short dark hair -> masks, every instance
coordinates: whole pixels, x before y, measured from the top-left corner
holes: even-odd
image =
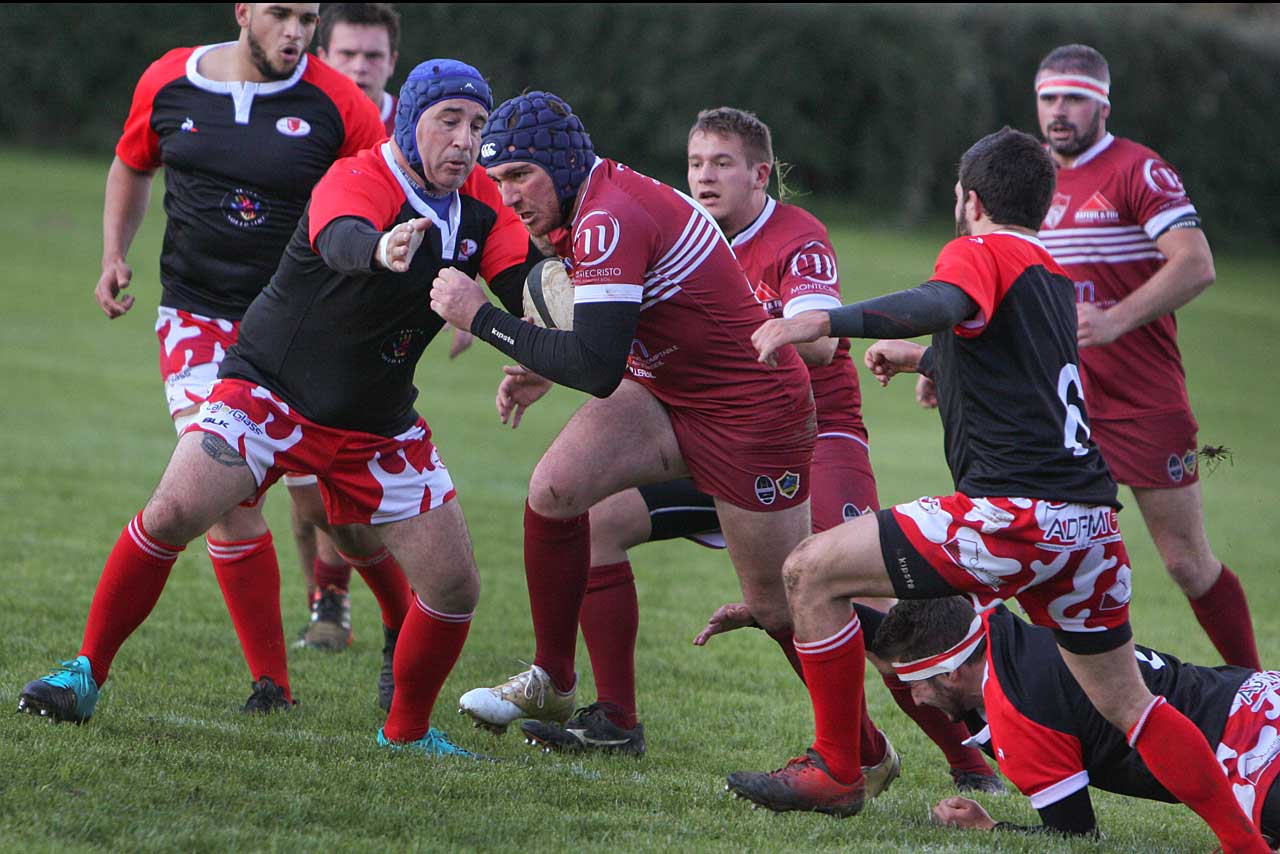
[[[731,107],[720,107],[700,111],[689,133],[690,140],[696,132],[711,133],[725,137],[736,136],[742,140],[745,153],[753,163],[774,163],[770,128],[752,112]]]
[[[1035,137],[1006,127],[979,140],[960,158],[959,181],[963,195],[974,190],[994,223],[1039,229],[1051,203],[1056,181],[1055,168],[1052,159]]]
[[[1109,67],[1106,59],[1100,52],[1089,46],[1081,44],[1071,44],[1056,47],[1041,61],[1037,73],[1048,70],[1083,74],[1110,83]]]
[[[968,599],[957,595],[938,599],[922,600],[903,600],[894,605],[881,624],[871,644],[872,653],[890,662],[915,661],[943,652],[961,641],[966,635],[975,615],[973,607]],[[976,660],[985,649],[985,638],[968,660]]]
[[[328,53],[333,27],[338,23],[372,26],[382,26],[386,29],[391,53],[397,54],[400,35],[400,16],[392,4],[384,3],[327,3],[322,11],[317,28],[317,45]]]

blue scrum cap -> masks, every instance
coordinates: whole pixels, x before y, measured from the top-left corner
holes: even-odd
[[[421,116],[429,107],[438,102],[458,98],[468,99],[480,104],[488,111],[492,111],[492,98],[489,86],[476,68],[460,61],[451,59],[432,59],[417,65],[410,73],[401,89],[396,115],[394,139],[412,167],[418,170],[423,165],[416,146],[416,129]]]
[[[492,114],[482,136],[480,164],[486,167],[513,161],[530,162],[542,167],[551,177],[559,200],[566,213],[596,159],[592,143],[580,120],[565,101],[550,92],[532,91],[507,100]]]

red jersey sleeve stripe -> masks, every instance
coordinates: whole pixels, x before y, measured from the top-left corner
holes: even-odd
[[[116,156],[128,166],[137,171],[151,171],[162,166],[159,138],[151,124],[154,101],[159,91],[171,82],[186,77],[186,62],[196,48],[190,47],[173,49],[151,64],[141,77],[135,89],[129,113],[115,151]]]

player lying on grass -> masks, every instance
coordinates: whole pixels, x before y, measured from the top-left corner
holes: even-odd
[[[793,648],[780,567],[786,554],[809,533],[809,468],[815,437],[814,410],[804,367],[793,346],[781,350],[775,368],[756,363],[749,336],[766,317],[714,218],[686,196],[617,162],[597,157],[582,124],[560,98],[533,91],[500,105],[485,132],[481,163],[534,238],[564,229],[556,251],[569,262],[574,291],[573,331],[539,328],[489,304],[476,284],[460,272],[444,270],[432,290],[432,306],[448,321],[503,351],[527,368],[504,378],[497,399],[504,418],[538,400],[556,381],[596,396],[579,409],[545,453],[532,474],[525,514],[525,564],[536,642],[533,667],[494,688],[478,688],[462,696],[459,707],[479,723],[500,730],[523,716],[562,723],[575,711],[577,624],[590,567],[589,508],[609,495],[639,485],[690,476],[701,491],[712,494],[745,601],[788,654]]]
[[[851,596],[893,596],[922,600],[967,592],[982,610],[1015,596],[1035,623],[1053,629],[1064,663],[1103,718],[1126,735],[1160,783],[1207,822],[1227,851],[1267,851],[1266,845],[1236,801],[1207,741],[1187,717],[1148,688],[1138,671],[1128,616],[1132,574],[1116,518],[1117,487],[1088,433],[1088,416],[1079,381],[1074,285],[1035,236],[1054,195],[1054,164],[1035,138],[1006,128],[975,143],[961,158],[955,205],[958,238],[943,247],[930,280],[920,287],[829,311],[816,311],[766,323],[752,337],[765,363],[780,345],[832,335],[894,339],[933,333],[932,346],[882,339],[869,348],[864,361],[883,384],[902,371],[930,374],[937,384],[946,455],[957,491],[949,496],[921,498],[812,536],[788,557],[784,572],[797,640],[815,713],[816,740],[806,753],[773,773],[738,772],[727,780],[731,791],[774,810],[804,809],[844,816],[858,813],[865,797],[855,734],[858,708],[847,695],[863,691],[864,642]]]
[[[491,101],[488,87],[478,70],[453,59],[424,62],[411,72],[401,92],[394,138],[337,163],[318,184],[271,283],[248,309],[237,344],[229,351],[210,398],[183,434],[155,493],[118,539],[96,591],[80,656],[22,690],[19,708],[60,720],[87,721],[118,648],[151,612],[182,548],[223,513],[242,502],[254,502],[287,471],[317,474],[332,525],[371,525],[404,567],[416,592],[393,657],[396,692],[378,742],[434,754],[466,754],[428,723],[436,695],[463,647],[480,587],[467,527],[453,487],[424,419],[415,411],[414,368],[443,321],[427,305],[431,282],[446,263],[482,277],[515,308],[533,253],[527,234],[475,163]]]
[[[635,645],[640,618],[628,549],[641,543],[684,537],[710,547],[725,547],[713,497],[699,491],[688,478],[620,491],[591,507],[591,566],[579,621],[591,660],[598,698],[565,724],[532,720],[521,725],[528,740],[557,749],[599,749],[637,754],[644,751],[644,730],[636,716]],[[840,306],[840,284],[835,252],[823,223],[801,208],[773,199],[767,189],[775,163],[769,127],[751,112],[725,107],[700,112],[687,138],[688,193],[709,211],[725,234],[760,303],[772,317],[792,316],[802,310]],[[811,475],[812,530],[819,533],[858,515],[879,509],[857,374],[849,353],[849,339],[826,338],[798,347],[814,396],[818,428]],[[1002,785],[977,751],[961,744],[967,733],[935,710],[915,705],[908,689],[889,672],[884,678],[895,700],[943,750],[960,789],[998,789]],[[900,761],[888,740],[865,715],[862,725],[862,762],[872,789],[882,791],[899,772]],[[887,609],[893,600],[868,600],[868,604]]]
[[[1097,830],[1088,786],[1138,798],[1172,802],[1177,799],[1155,778],[1142,759],[1092,705],[1064,663],[1051,630],[1028,624],[1000,605],[977,617],[968,599],[953,597],[903,602],[893,608],[877,629],[865,620],[876,654],[889,660],[920,702],[941,710],[954,720],[964,720],[982,747],[1039,812],[1043,825],[1027,827],[992,820],[978,803],[961,797],[946,798],[933,809],[935,821],[950,826],[1086,834]],[[1280,768],[1280,736],[1274,723],[1280,715],[1280,672],[1226,666],[1211,668],[1184,663],[1167,653],[1135,645],[1136,662],[1145,685],[1188,718],[1216,750],[1238,804],[1264,834],[1280,836],[1280,788],[1273,785]]]

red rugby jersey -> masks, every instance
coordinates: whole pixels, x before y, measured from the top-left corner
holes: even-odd
[[[753,332],[767,318],[730,247],[713,218],[687,195],[611,160],[598,159],[586,181],[572,228],[571,246],[567,235],[556,248],[569,260],[576,302],[637,302],[641,308],[627,367],[630,377],[646,386],[664,404],[754,422],[776,421],[780,413],[811,406],[807,372],[794,347],[782,348],[776,368],[760,364],[750,339]]]
[[[1199,218],[1176,170],[1152,150],[1134,142],[1107,134],[1068,168],[1058,168],[1056,193],[1039,234],[1045,246],[1075,283],[1078,302],[1093,302],[1103,309],[1113,305],[1144,284],[1166,262],[1154,240],[1175,223]],[[1091,415],[1096,419],[1118,419],[1190,410],[1177,338],[1175,317],[1172,312],[1126,334],[1111,344],[1081,349],[1081,366]]]
[[[803,209],[767,198],[764,209],[752,224],[732,238],[731,245],[750,283],[754,285],[756,298],[773,317],[790,317],[807,310],[839,308],[842,302],[836,256],[826,229],[818,219]],[[856,369],[850,355],[850,340],[840,338],[831,364],[817,367],[807,365],[817,412],[819,434],[846,433],[865,441],[868,436],[860,412],[860,390]]]

